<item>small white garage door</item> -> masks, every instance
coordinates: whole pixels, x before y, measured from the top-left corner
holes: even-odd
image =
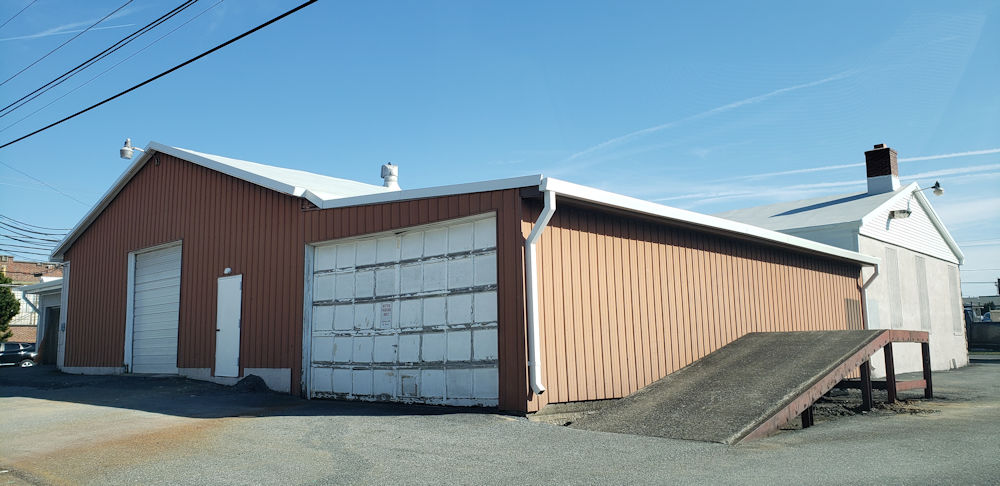
[[[178,245],[167,248],[135,254],[132,338],[132,361],[131,371],[135,373],[177,373],[177,344],[182,246]]]
[[[459,405],[496,405],[498,396],[497,352],[497,281],[496,220],[494,214],[327,243],[315,246],[311,328],[311,373],[309,387],[311,396]]]

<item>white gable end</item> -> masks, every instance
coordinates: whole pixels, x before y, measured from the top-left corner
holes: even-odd
[[[904,219],[890,218],[890,210],[907,209],[907,197],[897,197],[878,208],[864,218],[860,230],[860,234],[877,240],[896,245],[942,260],[956,264],[960,263],[958,256],[954,253],[946,240],[932,221],[926,209],[920,201],[921,197],[916,195],[909,201],[910,216]]]

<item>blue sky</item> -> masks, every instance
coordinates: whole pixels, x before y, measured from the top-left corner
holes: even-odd
[[[722,2],[491,3],[479,2],[337,2],[325,0],[155,83],[39,135],[0,150],[0,205],[2,214],[40,226],[71,228],[128,166],[116,154],[125,136],[141,147],[150,141],[379,184],[379,166],[388,160],[400,165],[400,185],[410,188],[540,173],[705,213],[829,194],[858,192],[864,189],[863,151],[883,142],[899,151],[901,178],[928,186],[939,179],[947,193],[931,201],[967,255],[962,274],[965,295],[996,294],[992,281],[1000,277],[1000,30],[1000,4],[993,2],[840,2],[829,4]],[[130,86],[297,5],[287,1],[202,0],[177,18],[0,120],[0,142],[5,143]],[[0,78],[5,79],[121,5],[126,0],[75,2],[40,0],[0,30]],[[3,104],[20,97],[174,7],[179,1],[137,0],[0,88]],[[0,2],[0,23],[28,4],[29,0]]]

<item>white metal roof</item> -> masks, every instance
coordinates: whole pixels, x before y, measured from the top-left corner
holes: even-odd
[[[63,279],[62,278],[58,278],[52,280],[29,285],[22,286],[17,289],[26,294],[43,294],[61,291]]]
[[[52,258],[58,262],[72,243],[100,213],[155,152],[162,152],[286,194],[307,199],[321,209],[374,204],[423,198],[528,187],[534,187],[555,192],[560,196],[629,211],[791,248],[873,266],[879,262],[876,258],[768,229],[717,217],[692,212],[539,175],[415,189],[393,190],[352,181],[197,152],[155,143],[149,145],[142,157],[132,164],[104,196],[53,251]]]
[[[921,206],[933,225],[960,262],[964,259],[963,253],[938,216],[917,183],[913,182],[894,191],[876,194],[860,193],[834,195],[734,210],[715,214],[715,216],[777,231],[788,231],[800,229],[839,225],[856,232],[880,210],[896,203],[913,195],[915,201]]]
[[[856,222],[860,225],[861,220],[871,212],[905,191],[912,190],[913,183],[896,191],[870,195],[866,192],[861,193],[833,195],[734,210],[715,214],[716,216],[778,231],[808,227]]]

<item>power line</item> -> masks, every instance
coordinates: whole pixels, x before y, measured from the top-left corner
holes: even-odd
[[[262,29],[316,2],[318,0],[308,0],[302,4],[272,19],[190,59],[121,92],[92,105],[64,118],[7,143],[0,145],[0,149],[4,148],[62,123],[120,97],[192,63]]]
[[[216,3],[184,22],[165,34],[113,65],[76,87],[52,100],[43,106],[35,110],[7,126],[0,128],[0,132],[3,132],[27,119],[69,95],[77,91],[122,64],[154,45],[164,38],[175,32],[192,21],[195,20],[220,4],[224,0],[218,0]]]
[[[65,235],[65,233],[59,233],[41,232],[19,227],[5,222],[0,220],[0,227],[5,228],[21,233],[31,233],[24,236],[31,236],[31,234],[35,234],[43,236],[57,236],[61,237]]]
[[[15,18],[17,17],[28,8],[38,1],[39,0],[33,0],[27,5],[7,20],[1,24],[0,25],[0,29],[1,29],[5,26],[11,21]]]
[[[14,250],[6,248],[0,248],[0,252],[4,252],[15,255],[15,256],[20,255],[36,255],[46,257],[46,258],[50,256],[50,253],[46,253],[38,252],[23,250]]]
[[[7,111],[0,114],[0,118],[5,116],[35,99],[51,89],[59,85],[120,49],[146,33],[172,18],[198,1],[199,0],[187,0],[180,5],[165,14],[113,44],[107,48],[42,86],[1,108],[0,112]]]
[[[28,223],[0,214],[0,219],[5,219],[18,224],[35,228],[42,229],[57,231],[69,231],[72,229],[64,228],[53,228],[36,225]]]
[[[18,235],[0,234],[0,238],[4,238],[30,244],[43,245],[47,243],[57,243],[62,240],[26,237],[22,235]]]
[[[85,206],[90,205],[64,192],[42,180],[37,178],[6,163],[0,160],[0,165],[3,165],[10,169],[15,171],[37,182],[70,199]]]
[[[0,86],[2,86],[22,73],[47,57],[90,30],[94,27],[102,22],[128,5],[135,0],[127,0],[125,4],[122,5],[93,24],[58,46],[30,64],[2,82],[0,82]]]

